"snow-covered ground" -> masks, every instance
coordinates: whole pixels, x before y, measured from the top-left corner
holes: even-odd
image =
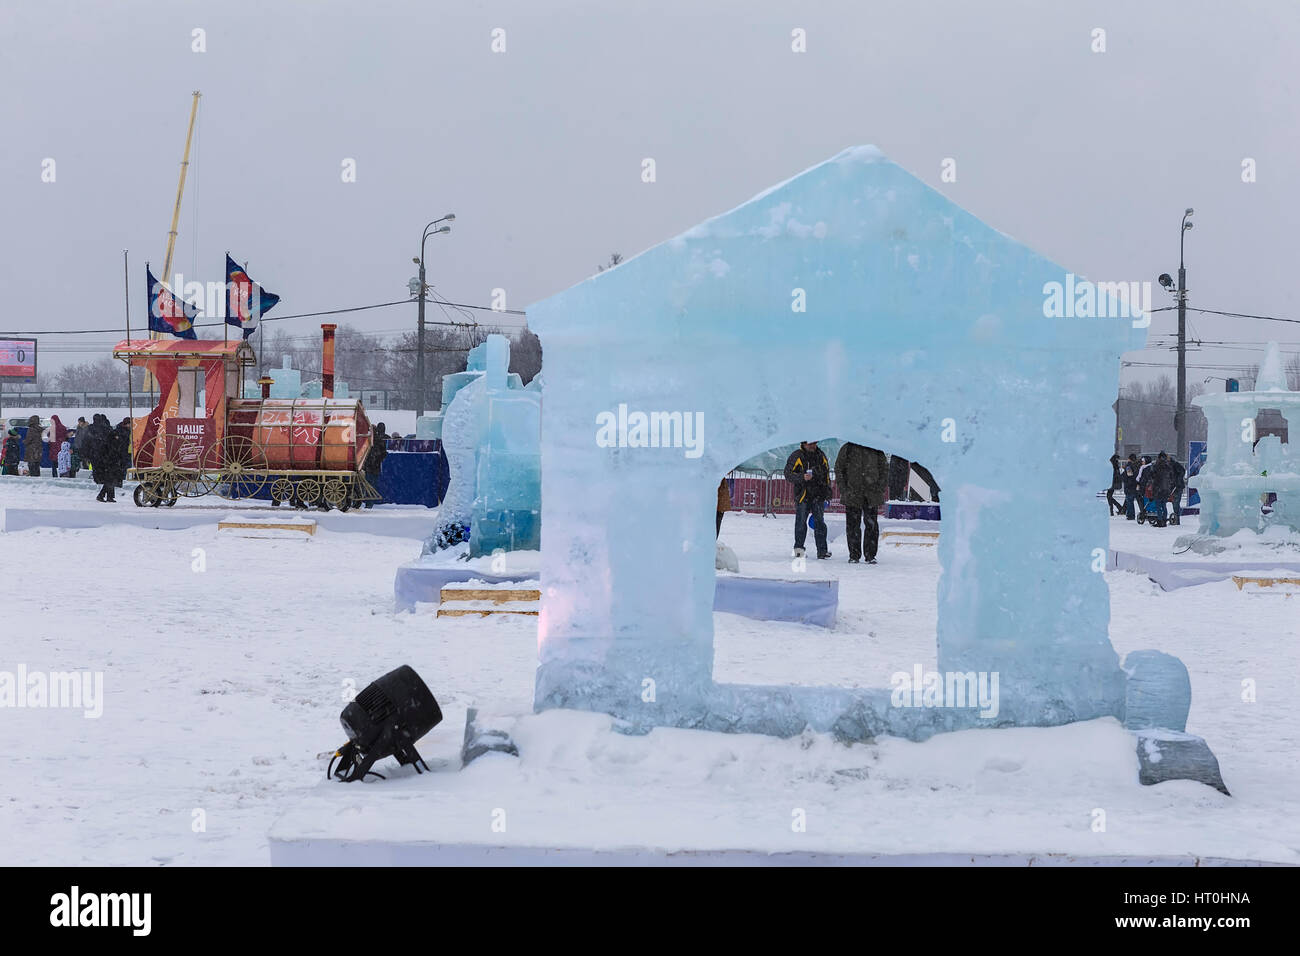
[[[428,778],[395,779],[390,786],[327,784],[319,754],[344,742],[338,718],[346,692],[405,662],[423,675],[449,716],[433,734],[454,750],[462,730],[454,716],[476,700],[500,711],[529,712],[536,650],[536,619],[436,618],[433,607],[393,613],[393,571],[420,551],[414,540],[321,530],[301,540],[237,538],[210,525],[176,532],[117,526],[79,530],[37,529],[0,535],[0,672],[88,671],[103,674],[102,717],[71,709],[0,709],[0,864],[266,864],[267,834],[277,817],[313,800],[346,801],[356,814],[358,834],[401,830],[391,811],[428,792]],[[1300,786],[1300,703],[1289,684],[1300,674],[1300,599],[1238,591],[1230,581],[1164,593],[1139,574],[1107,573],[1112,601],[1111,637],[1119,654],[1150,647],[1179,655],[1191,672],[1193,702],[1187,730],[1205,737],[1219,758],[1232,798],[1187,781],[1140,788],[1131,740],[1111,719],[1059,728],[965,732],[918,744],[892,739],[848,747],[822,737],[791,740],[664,730],[637,739],[607,732],[601,715],[551,713],[526,718],[518,727],[523,759],[490,757],[438,781],[452,825],[464,814],[465,839],[491,839],[483,805],[518,807],[511,830],[584,845],[611,841],[632,821],[641,839],[657,845],[747,845],[769,849],[1200,854],[1300,862],[1300,830],[1294,796]],[[808,573],[840,578],[840,613],[835,629],[762,622],[717,613],[715,676],[724,681],[885,687],[893,671],[934,665],[937,561],[933,547],[883,547],[878,566],[847,565],[840,518],[831,517],[833,559],[809,562]],[[738,554],[742,573],[789,574],[790,519],[731,514],[721,536]],[[0,484],[0,505],[99,507],[93,491],[28,480]],[[808,811],[808,833],[791,831],[791,807]],[[1195,530],[1139,528],[1150,540]],[[1093,831],[1096,809],[1107,811],[1106,832]],[[1243,700],[1243,681],[1253,682],[1255,701]],[[1134,534],[1117,518],[1115,535]]]

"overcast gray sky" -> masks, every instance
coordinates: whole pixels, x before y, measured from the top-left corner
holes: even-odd
[[[271,316],[403,299],[424,224],[450,210],[458,215],[453,234],[430,240],[429,276],[444,297],[486,305],[497,287],[517,309],[584,279],[612,251],[633,255],[854,144],[870,143],[972,212],[1082,276],[1111,281],[1148,280],[1177,268],[1178,225],[1184,206],[1197,208],[1186,252],[1193,307],[1300,318],[1293,291],[1300,196],[1297,68],[1300,4],[1288,2],[1048,2],[937,0],[753,0],[366,2],[0,0],[0,282],[6,306],[0,332],[120,326],[123,316],[122,249],[132,254],[133,321],[144,320],[144,260],[162,266],[192,90],[204,93],[173,269],[219,282],[226,248],[283,301]],[[1190,328],[1204,340],[1262,342],[1271,337],[1300,352],[1300,325],[1193,315]],[[100,357],[114,335],[42,337],[43,365]],[[363,329],[390,332],[414,326],[414,304],[339,317]],[[1191,364],[1246,362],[1249,352],[1205,349]],[[1153,319],[1153,341],[1167,341],[1175,319],[1166,311]],[[315,334],[320,319],[283,322],[294,333]],[[957,182],[940,182],[941,162],[956,159]],[[644,157],[657,161],[657,182],[640,181]],[[793,29],[806,30],[807,53],[791,52]],[[1256,161],[1257,182],[1242,183],[1242,160]],[[356,160],[356,183],[342,183],[341,163]],[[1172,351],[1128,356],[1173,365]],[[505,29],[506,52],[491,51],[493,29]],[[191,52],[195,28],[206,31],[206,53]],[[41,182],[46,158],[56,160],[56,182]],[[1105,29],[1105,53],[1093,52],[1095,28]],[[1224,372],[1192,369],[1189,382]]]

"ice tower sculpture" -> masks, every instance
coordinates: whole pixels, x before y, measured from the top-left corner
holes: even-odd
[[[1227,537],[1245,528],[1258,532],[1276,524],[1300,533],[1300,458],[1289,439],[1288,422],[1300,422],[1300,393],[1289,389],[1278,343],[1269,342],[1252,391],[1216,393],[1192,399],[1205,413],[1208,425],[1206,462],[1195,481],[1201,500],[1199,533]]]
[[[547,383],[541,442],[544,538],[535,707],[592,709],[615,715],[630,732],[666,725],[788,735],[810,728],[860,740],[882,732],[919,739],[957,727],[1054,724],[1124,713],[1131,683],[1108,639],[1109,596],[1102,570],[1109,524],[1093,493],[1107,481],[1120,354],[1144,346],[1146,318],[974,217],[870,147],[851,148],[737,207],[528,309],[529,321],[544,343]],[[997,707],[911,705],[890,692],[891,673],[841,675],[877,690],[717,684],[713,681],[714,515],[718,477],[749,457],[783,443],[829,434],[927,463],[944,489],[937,629],[939,671],[1000,676]],[[1081,296],[1087,286],[1090,306],[1061,316],[1044,304],[1066,287]],[[1167,726],[1178,721],[1178,705],[1155,710]],[[900,659],[890,671],[912,671],[913,661]]]
[[[439,529],[425,547],[425,553],[459,541],[468,528],[471,556],[490,554],[498,550],[537,550],[540,545],[540,472],[539,427],[542,379],[539,374],[526,388],[518,374],[509,372],[509,341],[495,333],[468,353],[466,371],[444,376],[441,436],[449,464],[450,483],[439,513]]]

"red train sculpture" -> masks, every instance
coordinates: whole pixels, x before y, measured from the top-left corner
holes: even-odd
[[[269,496],[270,502],[348,510],[352,505],[381,497],[365,477],[364,465],[372,443],[372,428],[360,400],[333,398],[333,326],[325,326],[324,398],[249,399],[237,398],[245,369],[256,366],[255,355],[246,343],[202,340],[125,340],[114,347],[114,357],[147,369],[157,381],[160,399],[147,415],[133,419],[131,478],[140,482],[134,493],[137,506],[173,506],[179,498],[216,494],[231,500]],[[204,399],[201,416],[196,400],[201,389]]]

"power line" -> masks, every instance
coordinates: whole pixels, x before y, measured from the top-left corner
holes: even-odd
[[[400,305],[406,305],[418,300],[412,299],[405,299],[362,306],[287,315],[261,317],[261,322],[270,322],[364,311]],[[27,336],[36,337],[54,335],[64,335],[120,333],[122,329],[112,327],[93,329],[31,331],[0,331],[0,335],[18,337]],[[499,314],[526,315],[526,310],[498,309],[493,307],[451,302],[443,299],[427,299],[427,301],[443,306],[450,306],[458,309],[493,312]],[[193,328],[218,328],[228,323],[223,319],[215,322],[194,323]],[[477,326],[477,322],[459,323],[450,321],[427,323],[442,325],[472,325]]]
[[[1300,324],[1300,319],[1295,319],[1272,316],[1240,313],[1187,307],[1185,311],[1234,317],[1273,321],[1296,324]],[[1148,310],[1150,312],[1158,312],[1175,310],[1178,306],[1171,306]]]

